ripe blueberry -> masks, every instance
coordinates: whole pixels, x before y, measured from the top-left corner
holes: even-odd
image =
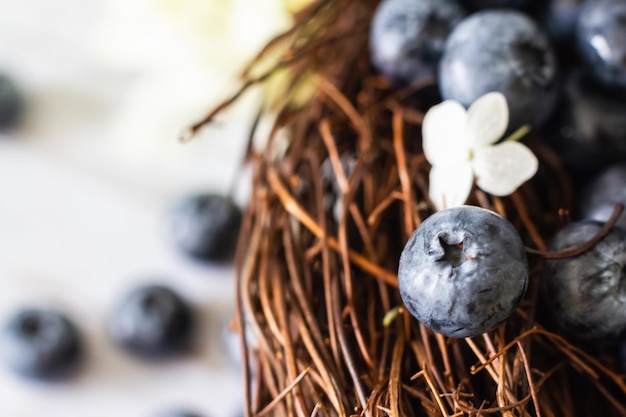
[[[154,417],[202,417],[198,414],[193,412],[180,410],[171,410],[164,412],[159,413]]]
[[[336,176],[330,157],[328,157],[321,163],[320,170],[323,189],[323,201],[324,209],[328,212],[332,213],[335,221],[340,221],[343,199],[342,197],[343,193]],[[347,151],[340,154],[340,162],[345,176],[349,179],[356,167],[358,158],[354,152]]]
[[[610,166],[595,177],[584,187],[580,200],[580,214],[582,218],[605,222],[609,219],[614,209],[616,204],[620,203],[626,205],[626,163],[622,163]],[[622,214],[616,224],[621,227],[626,227],[626,215]]]
[[[482,11],[469,16],[457,25],[448,38],[439,67],[439,87],[443,99],[453,99],[468,107],[480,97],[489,92],[496,91],[505,95],[509,106],[510,117],[509,128],[516,129],[526,123],[538,128],[552,112],[557,96],[557,75],[556,60],[548,40],[533,21],[521,12],[495,9]]]
[[[3,329],[0,338],[0,354],[8,366],[18,374],[37,379],[51,380],[65,377],[75,371],[82,357],[82,345],[78,329],[68,318],[58,311],[38,308],[27,308],[19,311],[10,318]]]
[[[461,0],[459,2],[472,11],[488,8],[511,8],[524,10],[529,8],[536,2],[533,0]]]
[[[160,285],[150,285],[135,289],[125,296],[114,311],[109,323],[110,333],[114,341],[134,355],[148,359],[156,359],[172,355],[183,351],[189,343],[193,325],[193,317],[191,309],[181,297],[171,289]]]
[[[626,2],[619,0],[586,0],[581,9],[577,29],[577,39],[581,57],[591,69],[595,77],[600,81],[610,86],[626,88]]]
[[[552,39],[558,42],[564,41],[573,42],[575,34],[580,7],[584,0],[551,0],[545,2],[542,6],[540,15],[540,19],[543,27],[550,37]]]
[[[0,131],[14,127],[18,121],[21,115],[23,105],[21,96],[17,89],[11,80],[4,75],[0,74]]]
[[[544,306],[550,320],[557,330],[567,336],[577,339],[610,339],[626,336],[626,232],[619,228],[613,228],[610,233],[591,249],[578,256],[555,260],[546,260],[541,280],[541,293]],[[550,246],[550,251],[562,251],[580,246],[595,236],[602,227],[602,223],[587,220],[569,224],[556,235]]]
[[[170,214],[170,228],[172,237],[176,245],[185,253],[193,258],[208,261],[226,261],[233,256],[242,219],[241,210],[229,199],[222,195],[205,193],[190,195],[177,202]]]
[[[435,75],[437,65],[441,56],[447,36],[453,27],[464,17],[465,13],[455,0],[383,0],[378,7],[371,25],[370,38],[371,59],[374,66],[381,73],[390,79],[393,84],[397,84],[416,82]]]
[[[566,76],[562,97],[554,116],[546,126],[545,139],[557,152],[565,164],[573,171],[580,173],[596,171],[610,163],[626,158],[626,120],[623,116],[626,112],[626,101],[614,92],[607,91],[583,73],[578,70]]]
[[[398,278],[400,293],[409,312],[431,329],[447,336],[460,338],[473,336],[486,332],[504,321],[514,310],[525,293],[528,281],[528,266],[524,246],[518,233],[508,221],[495,213],[478,207],[462,206],[437,212],[425,220],[409,239],[401,255]]]

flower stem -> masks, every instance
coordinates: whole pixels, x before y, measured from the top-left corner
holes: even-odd
[[[527,134],[529,133],[531,129],[530,125],[526,124],[519,128],[505,139],[505,141],[517,141],[521,139]]]

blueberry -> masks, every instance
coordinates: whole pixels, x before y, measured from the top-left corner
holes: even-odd
[[[581,4],[583,3],[583,0],[551,0],[545,2],[540,13],[540,19],[545,30],[551,39],[558,42],[568,41],[573,43]]]
[[[320,167],[322,183],[324,189],[323,202],[324,208],[328,213],[332,213],[334,220],[339,221],[341,214],[343,199],[343,193],[336,176],[330,157],[327,157],[322,163]],[[356,168],[358,159],[355,152],[347,151],[338,156],[345,176],[348,180]]]
[[[620,203],[626,205],[626,163],[611,165],[592,179],[583,189],[580,199],[580,214],[582,218],[589,219],[601,222],[606,222],[611,216],[616,204]],[[626,228],[626,215],[622,214],[617,222],[618,226]]]
[[[158,285],[149,285],[135,289],[125,296],[114,311],[109,323],[110,333],[114,341],[131,353],[139,357],[150,359],[158,359],[182,352],[188,347],[193,327],[193,313],[188,304],[176,293],[172,289]]]
[[[154,417],[202,417],[198,414],[193,412],[180,410],[171,410],[164,412],[159,413]]]
[[[7,76],[0,74],[0,131],[2,130],[9,129],[15,126],[19,120],[22,112],[23,103],[22,102],[22,97],[13,83]]]
[[[472,11],[489,8],[511,8],[523,10],[529,9],[535,2],[534,0],[460,0],[460,3]]]
[[[592,70],[595,77],[600,81],[610,86],[626,88],[626,2],[619,0],[587,0],[583,5],[580,12],[577,29],[577,40],[581,58]]]
[[[509,127],[512,131],[525,123],[537,128],[546,120],[552,111],[557,97],[557,72],[555,56],[547,39],[532,20],[522,13],[510,10],[487,10],[471,15],[456,26],[448,38],[439,67],[439,87],[443,98],[456,100],[467,107],[487,92],[498,91],[506,96],[510,113]]]
[[[10,369],[18,374],[36,379],[49,380],[67,377],[77,369],[83,355],[82,343],[77,327],[63,314],[55,310],[36,308],[26,308],[19,311],[11,317],[5,325],[0,337],[0,354]]]
[[[0,74],[0,131],[12,128],[18,123],[23,111],[23,100],[21,95],[14,83],[6,75]]]
[[[237,369],[241,369],[243,362],[243,354],[240,336],[240,327],[237,322],[236,317],[234,312],[230,312],[225,318],[223,322],[221,336],[222,347],[229,360]],[[258,349],[258,342],[251,323],[247,323],[245,329],[245,336],[248,350],[254,350]]]
[[[605,90],[581,71],[575,71],[567,76],[561,100],[553,117],[547,125],[544,136],[546,140],[557,152],[563,161],[572,171],[581,172],[591,172],[596,171],[610,163],[626,159],[626,120],[623,116],[626,112],[626,100],[617,93]]]
[[[619,228],[613,228],[610,233],[591,249],[578,256],[546,261],[541,280],[541,293],[544,307],[552,323],[558,331],[567,336],[577,339],[610,339],[626,336],[626,232]],[[558,233],[549,247],[550,251],[563,251],[581,246],[595,236],[602,227],[602,223],[589,220],[569,224]]]
[[[411,236],[402,253],[399,268],[399,287],[401,296],[409,312],[420,321],[433,330],[447,336],[460,338],[474,336],[485,332],[503,322],[514,310],[526,291],[529,271],[524,246],[518,233],[508,221],[495,213],[478,207],[463,206],[440,211],[427,218]]]
[[[170,228],[172,237],[176,245],[185,253],[193,258],[206,261],[226,261],[233,257],[242,220],[242,211],[228,198],[219,194],[201,193],[187,196],[176,203],[170,214]]]
[[[377,8],[371,25],[370,38],[371,57],[374,67],[388,78],[394,85],[421,81],[429,77],[435,77],[436,68],[442,53],[446,39],[451,30],[466,14],[455,0],[383,0]]]

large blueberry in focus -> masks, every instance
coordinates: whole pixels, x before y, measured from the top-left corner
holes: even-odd
[[[579,200],[580,218],[589,219],[601,222],[608,221],[617,204],[622,204],[626,205],[626,163],[623,163],[610,166],[596,176],[588,183],[584,187]],[[616,224],[621,227],[626,228],[626,215],[623,213],[619,218]]]
[[[626,336],[626,232],[619,228],[613,228],[608,235],[592,248],[578,256],[555,260],[546,260],[541,281],[541,293],[544,307],[557,330],[566,336],[577,339],[612,339]],[[579,247],[597,235],[604,224],[587,220],[569,224],[556,235],[549,249],[558,252]]]
[[[82,357],[82,344],[78,329],[67,317],[60,312],[48,309],[28,308],[19,311],[9,319],[2,330],[0,338],[0,355],[9,368],[21,375],[37,379],[51,380],[68,376],[78,367]]]
[[[224,261],[233,257],[242,220],[242,211],[228,198],[220,194],[203,193],[188,196],[177,202],[170,214],[170,228],[173,241],[186,254],[196,259],[208,261]]]
[[[187,348],[189,344],[193,326],[193,316],[191,308],[178,294],[168,287],[157,285],[150,285],[135,289],[123,298],[113,313],[109,323],[110,333],[114,341],[131,353],[147,359],[157,359],[179,353]]]
[[[622,0],[587,0],[583,5],[580,12],[577,29],[577,39],[581,57],[591,69],[596,78],[607,85],[626,88],[626,3]]]
[[[523,243],[518,233],[509,221],[491,211],[471,206],[463,206],[440,211],[427,218],[411,236],[402,253],[398,273],[400,294],[409,312],[431,329],[447,336],[460,338],[474,336],[488,331],[508,318],[525,294],[529,277],[528,265]]]
[[[509,106],[510,117],[509,128],[515,129],[527,123],[536,128],[546,121],[552,111],[557,97],[557,72],[555,56],[547,39],[533,21],[521,12],[495,9],[475,13],[458,24],[449,36],[439,67],[439,85],[442,98],[455,100],[468,107],[481,96],[489,92],[497,91],[505,95]]]
[[[7,76],[0,74],[0,131],[14,127],[18,122],[22,112],[23,103],[21,95],[11,80]]]
[[[446,39],[452,28],[464,17],[465,13],[455,0],[383,0],[378,7],[372,21],[370,33],[370,46],[372,63],[378,71],[389,78],[393,84],[399,85],[404,83],[419,82],[426,78],[435,76],[436,68],[442,53]]]
[[[613,91],[608,91],[590,78],[583,72],[575,71],[566,77],[562,96],[554,116],[546,126],[545,139],[557,152],[563,161],[573,172],[591,172],[596,171],[610,163],[626,159],[626,99]]]

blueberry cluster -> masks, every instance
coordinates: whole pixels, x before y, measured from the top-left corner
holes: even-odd
[[[140,359],[155,361],[165,359],[188,351],[194,331],[195,315],[189,303],[172,288],[156,284],[148,284],[137,287],[125,295],[112,310],[108,322],[108,328],[111,339],[128,353]],[[33,379],[49,381],[64,379],[76,373],[85,358],[85,344],[79,327],[64,313],[55,309],[34,306],[20,309],[9,318],[0,332],[0,358],[17,374]],[[171,236],[175,246],[194,259],[209,262],[222,262],[232,258],[242,218],[241,210],[228,198],[217,194],[203,193],[186,196],[178,201],[169,213]],[[164,417],[199,417],[194,413],[183,411],[170,411],[158,415]],[[2,104],[2,81],[0,77],[0,112]]]
[[[383,0],[374,15],[370,32],[371,65],[395,87],[434,81],[442,99],[452,99],[467,107],[488,92],[497,91],[506,97],[509,107],[509,132],[526,124],[558,155],[576,182],[583,188],[579,195],[578,221],[562,229],[555,237],[549,249],[556,253],[582,246],[600,232],[617,204],[626,204],[626,13],[626,3],[622,0],[465,0],[428,1],[414,0]],[[461,207],[436,213],[422,223],[409,240],[402,254],[399,270],[400,293],[408,310],[427,326],[447,336],[458,337],[472,336],[491,329],[509,316],[525,293],[529,275],[524,249],[516,230],[503,218],[473,207]],[[612,230],[596,245],[580,255],[545,261],[540,288],[548,325],[572,339],[601,340],[626,340],[626,215],[622,215]]]
[[[412,0],[383,0],[375,13],[370,29],[370,48],[372,65],[394,86],[435,80],[442,99],[452,99],[467,106],[488,92],[496,91],[505,95],[510,109],[509,131],[527,124],[558,152],[567,166],[578,173],[601,168],[605,163],[626,160],[626,129],[623,109],[626,104],[626,3],[619,0],[456,0],[434,1]]]

